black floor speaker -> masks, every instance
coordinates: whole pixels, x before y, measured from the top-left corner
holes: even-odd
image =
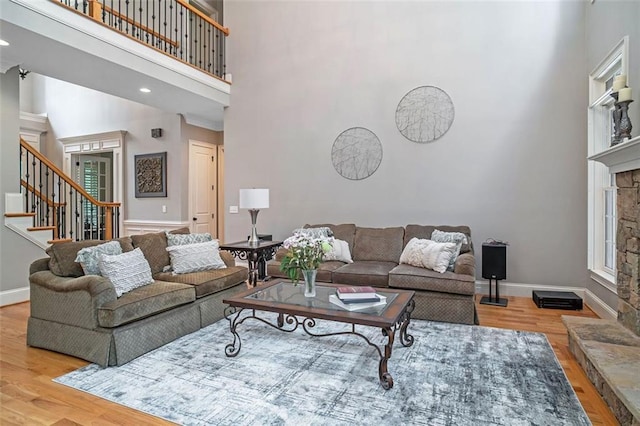
[[[506,244],[494,243],[482,243],[482,277],[489,280],[489,296],[483,296],[480,301],[481,304],[485,304],[497,306],[506,307],[508,302],[506,298],[500,298],[499,291],[499,285],[498,280],[504,280],[506,277]],[[495,298],[492,292],[492,281],[495,281]]]

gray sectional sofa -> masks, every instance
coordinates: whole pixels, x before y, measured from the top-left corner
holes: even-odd
[[[471,229],[467,226],[435,226],[409,225],[405,227],[377,228],[358,227],[354,224],[318,224],[304,227],[329,227],[334,237],[347,242],[354,262],[326,261],[320,265],[317,276],[317,281],[339,283],[349,285],[367,285],[383,288],[414,289],[416,306],[411,318],[467,324],[478,324],[475,306],[475,260],[471,238]],[[467,237],[468,241],[455,261],[454,271],[441,273],[431,270],[399,263],[403,249],[412,238],[429,239],[435,229],[447,232],[463,232]],[[274,277],[287,277],[278,267],[287,250],[281,248],[276,254],[275,259],[267,262],[267,274]]]
[[[103,243],[95,240],[55,244],[47,249],[48,258],[36,260],[30,267],[31,312],[28,322],[27,345],[60,352],[105,366],[120,365],[182,336],[198,330],[223,318],[224,306],[221,299],[234,295],[247,287],[248,268],[236,265],[230,253],[221,251],[220,255],[227,268],[176,275],[162,270],[170,263],[165,232],[118,238],[124,253],[139,247],[150,265],[154,282],[126,293],[118,298],[113,284],[103,276],[85,275],[80,265],[75,260],[77,252],[82,248]]]

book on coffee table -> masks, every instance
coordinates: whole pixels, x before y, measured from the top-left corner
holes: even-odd
[[[373,287],[369,286],[353,286],[349,287],[339,287],[336,292],[337,296],[342,300],[371,299],[377,297],[376,291]]]
[[[386,297],[381,295],[376,296],[378,300],[373,302],[357,303],[346,303],[340,299],[337,295],[329,295],[329,301],[334,304],[344,309],[349,311],[353,311],[375,307],[380,306],[386,305]]]

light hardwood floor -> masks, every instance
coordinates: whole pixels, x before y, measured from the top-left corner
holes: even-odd
[[[26,347],[26,326],[29,313],[29,302],[0,308],[0,425],[72,425],[76,424],[119,425],[156,425],[171,424],[154,417],[52,382],[52,379],[86,365],[82,360],[49,351]],[[598,317],[586,307],[583,311],[568,311],[548,309],[538,309],[530,299],[509,297],[509,302],[506,308],[477,304],[481,325],[486,326],[545,333],[586,412],[594,425],[618,425],[617,421],[568,349],[566,330],[561,321],[561,315],[574,315],[590,317]]]

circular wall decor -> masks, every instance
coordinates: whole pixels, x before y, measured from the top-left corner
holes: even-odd
[[[351,180],[359,180],[364,179],[372,175],[377,169],[381,163],[383,151],[381,142],[375,134],[366,128],[359,127],[355,127],[346,130],[339,135],[334,142],[331,154],[332,163],[337,172],[344,177]]]
[[[401,134],[411,141],[421,143],[430,142],[439,138],[448,131],[454,119],[455,112],[453,103],[447,93],[438,87],[430,86],[422,86],[409,91],[400,101],[396,110],[396,124]]]

